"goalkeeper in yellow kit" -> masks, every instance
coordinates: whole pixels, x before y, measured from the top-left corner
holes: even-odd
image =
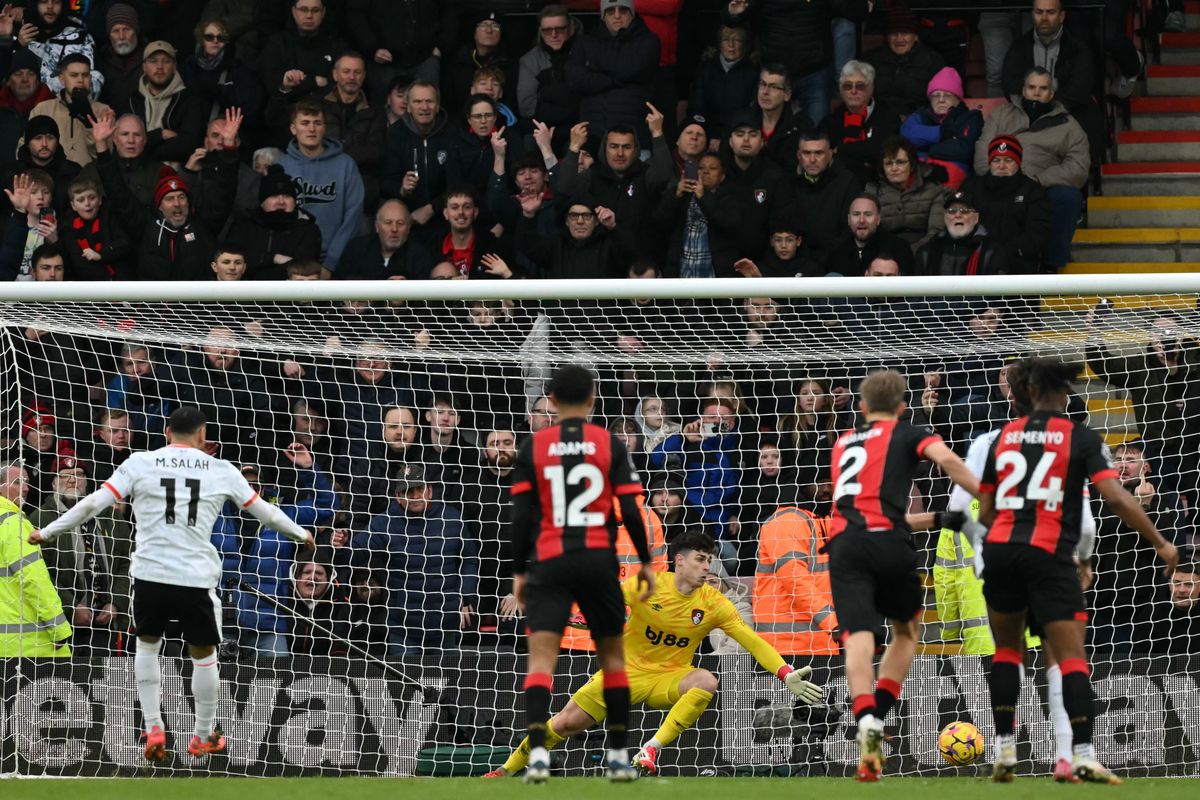
[[[633,762],[643,774],[657,774],[659,752],[697,721],[709,704],[717,687],[717,677],[707,670],[692,666],[697,648],[712,630],[720,628],[750,652],[764,669],[780,678],[803,704],[815,704],[823,699],[822,689],[808,680],[812,667],[793,670],[776,650],[743,622],[730,600],[705,582],[717,545],[704,533],[686,531],[675,540],[674,573],[662,573],[650,598],[640,603],[636,576],[621,584],[625,601],[630,610],[623,634],[632,704],[643,703],[655,709],[670,709],[664,723],[639,751]],[[548,724],[545,746],[549,749],[601,722],[606,717],[602,672],[597,672]],[[527,766],[530,746],[526,738],[501,766],[484,777],[502,777],[516,774]]]

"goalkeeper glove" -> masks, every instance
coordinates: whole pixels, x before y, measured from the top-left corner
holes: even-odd
[[[807,680],[812,673],[812,666],[806,666],[796,670],[785,664],[776,674],[803,705],[812,705],[823,701],[824,697],[821,687]]]

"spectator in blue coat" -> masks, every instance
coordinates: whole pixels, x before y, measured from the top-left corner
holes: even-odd
[[[957,188],[970,173],[976,143],[982,133],[984,121],[981,112],[964,106],[962,78],[952,67],[945,67],[934,75],[927,85],[929,104],[907,117],[900,129],[900,134],[917,146],[920,159],[946,168],[949,178],[944,184],[951,188]]]
[[[232,560],[231,546],[246,554],[240,559],[240,579],[248,588],[238,590],[239,645],[262,656],[283,656],[288,654],[289,615],[260,594],[286,604],[293,594],[291,582],[297,544],[270,528],[253,528],[255,523],[240,518],[240,510],[227,504],[223,517],[233,521],[233,529],[242,535],[232,536],[231,526],[219,519],[213,536],[214,542],[222,553],[226,573]],[[262,483],[263,472],[257,464],[243,464],[242,473],[263,499],[274,504],[298,525],[309,529],[331,523],[338,504],[332,481],[305,446],[294,443],[280,451],[294,469],[295,492],[288,497],[280,487]],[[243,537],[253,540],[243,547],[240,541]]]
[[[397,658],[418,658],[426,654],[454,650],[460,642],[462,630],[475,625],[479,566],[477,541],[470,536],[458,510],[434,499],[433,487],[426,481],[425,471],[415,464],[395,483],[392,504],[386,512],[371,519],[368,531],[355,534],[353,544],[357,567],[370,567],[386,574],[389,599],[388,655]]]
[[[741,437],[737,430],[735,401],[721,397],[713,397],[703,401],[700,417],[684,425],[680,433],[668,436],[650,454],[650,462],[653,468],[684,472],[688,504],[696,509],[720,547],[720,556],[732,574],[737,573],[736,518],[736,503],[739,481],[738,455]]]

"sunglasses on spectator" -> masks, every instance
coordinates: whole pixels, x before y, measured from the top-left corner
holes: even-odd
[[[493,112],[484,112],[482,113],[473,113],[468,115],[468,119],[475,121],[484,121],[496,118],[497,115]]]
[[[227,42],[228,38],[225,34],[205,33],[203,35],[203,39],[208,42]]]
[[[976,213],[976,209],[957,206],[946,210],[946,214],[952,216],[963,216]]]
[[[567,213],[568,220],[575,221],[587,221],[596,217],[595,213],[590,211],[580,212],[576,212],[572,211]]]
[[[549,36],[560,35],[564,35],[569,31],[569,26],[563,25],[565,26],[547,26],[539,28],[541,33]]]
[[[900,159],[885,159],[881,162],[885,168],[890,167],[902,167],[910,164],[910,159]]]
[[[842,83],[840,88],[845,91],[864,91],[872,84],[862,81],[847,81]]]

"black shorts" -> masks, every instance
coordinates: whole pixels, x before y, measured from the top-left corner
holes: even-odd
[[[173,635],[177,630],[187,644],[197,646],[215,646],[221,643],[221,604],[217,590],[165,584],[135,579],[133,591],[133,618],[137,636],[161,637],[170,630]]]
[[[1050,554],[1038,548],[1024,544],[985,544],[983,549],[984,567],[982,578],[984,596],[990,608],[1002,613],[1028,612],[1027,616],[1033,626],[1039,630],[1049,623],[1066,620],[1086,619],[1085,604],[1076,566],[1070,559]]]
[[[848,530],[835,537],[829,545],[831,590],[840,628],[845,633],[877,631],[884,620],[910,620],[923,610],[923,592],[917,565],[917,554],[910,534],[902,531],[871,532]]]
[[[573,603],[577,603],[588,624],[593,639],[623,635],[625,619],[625,605],[619,581],[619,570],[615,555],[611,550],[592,549],[573,552],[535,564],[530,569],[526,589],[527,628],[532,632],[550,631],[562,634],[570,617]]]

